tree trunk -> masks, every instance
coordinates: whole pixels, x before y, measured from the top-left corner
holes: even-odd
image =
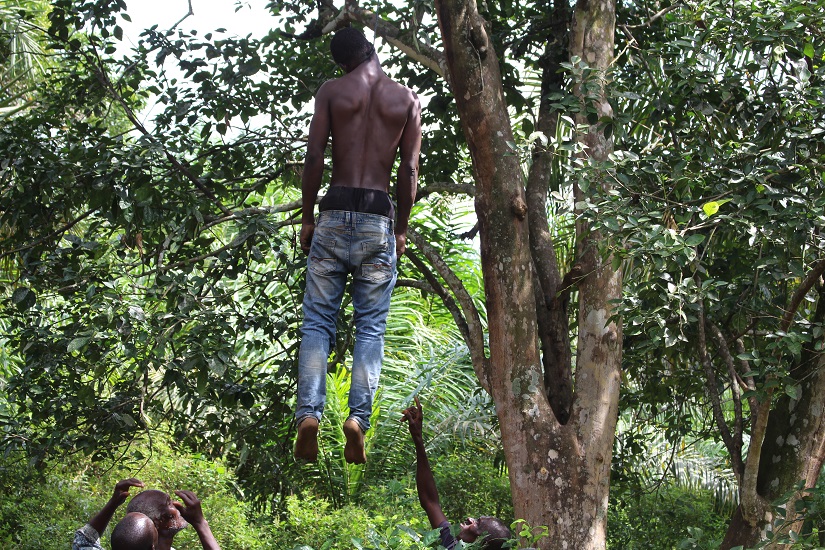
[[[507,143],[513,141],[509,115],[504,99],[498,61],[488,34],[488,27],[472,0],[436,0],[436,9],[443,40],[450,80],[472,160],[477,189],[476,210],[479,221],[489,331],[490,365],[486,373],[502,430],[502,439],[509,471],[515,515],[533,526],[548,526],[551,535],[537,542],[541,549],[596,549],[605,547],[606,517],[613,438],[617,415],[621,345],[621,329],[608,321],[613,314],[609,300],[620,297],[621,277],[596,250],[598,235],[583,231],[583,253],[590,270],[582,278],[576,382],[578,395],[572,407],[573,415],[565,426],[558,421],[547,398],[538,342],[535,291],[523,178],[519,161]],[[584,138],[593,142],[597,161],[605,160],[611,146],[596,127]],[[595,50],[612,52],[612,18],[607,33],[585,32],[584,43],[595,38],[609,41]],[[613,10],[606,1],[594,20],[584,25],[602,24]],[[596,108],[610,109],[605,101]]]
[[[819,336],[804,350],[800,364],[790,371],[791,378],[798,382],[799,394],[796,400],[785,394],[778,399],[770,413],[767,429],[762,445],[756,489],[756,498],[769,503],[793,490],[797,483],[802,482],[804,488],[814,488],[825,459],[825,354],[815,351],[814,344],[823,342],[823,336]],[[777,518],[771,512],[765,517],[747,518],[741,507],[735,513],[721,548],[727,549],[741,545],[752,546],[763,538],[765,528]],[[784,534],[791,530],[800,533],[801,521],[795,521],[795,502],[805,491],[797,491],[786,504],[786,517],[778,532]],[[821,288],[813,326],[819,326],[825,318],[825,296]]]

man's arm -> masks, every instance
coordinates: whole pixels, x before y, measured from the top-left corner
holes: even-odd
[[[172,502],[180,511],[182,517],[191,525],[198,535],[199,539],[204,550],[221,550],[212,533],[208,523],[203,514],[201,502],[192,491],[186,491],[176,490],[175,493],[184,503]]]
[[[86,527],[91,528],[96,534],[96,540],[99,539],[111,520],[114,513],[117,509],[129,497],[129,491],[131,487],[144,487],[144,483],[134,477],[117,482],[112,496],[102,509],[89,520],[88,524],[81,529],[86,540],[91,543],[97,543],[97,540],[93,541],[89,539],[95,538],[94,534],[86,532]],[[73,544],[73,548],[77,548],[86,547],[81,545],[77,535]],[[93,548],[99,545],[93,544]]]
[[[420,504],[426,513],[433,529],[438,528],[446,519],[441,507],[435,481],[429,463],[422,436],[422,409],[419,399],[415,396],[415,405],[403,411],[402,421],[407,421],[410,434],[414,443],[416,451],[416,484]]]
[[[421,133],[421,109],[420,102],[417,96],[413,93],[413,100],[408,118],[399,143],[400,163],[397,176],[397,184],[396,195],[398,208],[395,228],[396,242],[396,253],[399,258],[406,249],[406,236],[409,217],[417,190],[418,166],[422,138]]]
[[[302,225],[300,237],[301,247],[305,254],[309,253],[310,247],[315,226],[314,209],[322,179],[324,167],[324,155],[331,129],[331,122],[329,108],[330,93],[328,83],[324,83],[319,90],[315,100],[315,110],[310,126],[305,160],[302,178]]]

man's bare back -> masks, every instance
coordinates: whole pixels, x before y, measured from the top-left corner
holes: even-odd
[[[418,159],[421,143],[420,103],[415,93],[390,79],[382,70],[375,52],[355,66],[342,66],[347,74],[321,86],[315,100],[315,111],[310,127],[303,179],[303,211],[301,240],[302,248],[308,252],[314,227],[314,205],[322,181],[324,152],[328,141],[332,136],[332,171],[331,186],[371,189],[389,193],[392,168],[397,154],[400,154],[396,193],[397,213],[395,228],[398,255],[402,255],[406,247],[407,222],[415,195],[417,184]]]

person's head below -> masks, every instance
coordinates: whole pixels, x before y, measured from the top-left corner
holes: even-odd
[[[112,532],[111,539],[111,546],[112,550],[153,550],[157,544],[158,537],[158,533],[152,520],[144,514],[135,512],[126,515],[115,527]]]
[[[330,50],[334,61],[347,72],[350,72],[373,56],[375,52],[373,45],[368,41],[361,31],[353,27],[344,27],[336,32],[330,44]]]
[[[182,517],[178,508],[173,505],[171,497],[165,492],[158,490],[146,490],[134,496],[127,506],[127,512],[137,512],[149,517],[154,524],[160,537],[171,537],[186,527],[188,523]]]
[[[477,519],[473,518],[467,518],[467,521],[460,524],[460,529],[457,538],[465,542],[475,542],[479,537],[483,537],[481,548],[485,550],[501,550],[504,544],[512,538],[512,534],[508,526],[501,520],[497,518],[488,516],[482,516]]]

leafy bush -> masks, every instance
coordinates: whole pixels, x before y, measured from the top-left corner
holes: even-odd
[[[204,511],[213,532],[224,550],[254,550],[271,548],[272,522],[261,518],[255,523],[230,472],[219,462],[207,460],[198,455],[185,455],[175,452],[167,446],[155,443],[153,452],[140,463],[133,462],[140,454],[118,465],[89,464],[84,461],[53,467],[33,468],[6,460],[0,468],[0,486],[2,490],[0,501],[0,548],[65,550],[71,541],[74,531],[87,522],[108,500],[117,481],[127,477],[138,477],[150,488],[170,492],[176,489],[192,489],[203,502]],[[200,547],[194,530],[187,529],[175,537],[175,546],[180,549]],[[112,519],[111,527],[124,515],[126,507],[122,506]],[[103,536],[104,545],[108,546],[108,533]]]
[[[653,493],[635,494],[612,491],[610,506],[608,510],[608,549],[642,549],[649,550],[678,548],[683,540],[691,536],[695,541],[690,548],[717,548],[724,535],[728,517],[715,511],[713,492],[706,490],[690,490],[675,486],[666,486]]]
[[[92,508],[87,498],[73,490],[71,481],[55,472],[51,472],[44,475],[34,469],[18,463],[5,463],[0,468],[0,547],[24,550],[65,550],[71,541],[72,534],[79,526],[73,518],[83,515]]]
[[[456,522],[471,516],[476,517],[483,515],[495,516],[510,524],[514,518],[508,477],[494,465],[493,457],[468,448],[433,461],[433,470],[445,514],[451,521]]]

